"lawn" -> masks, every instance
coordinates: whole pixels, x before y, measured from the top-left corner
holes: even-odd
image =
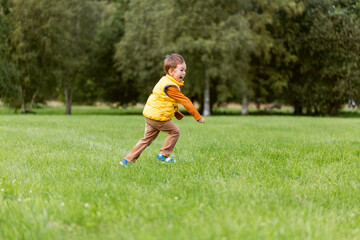
[[[206,124],[198,124],[189,115],[182,121],[173,120],[181,130],[181,136],[172,155],[177,160],[177,164],[167,165],[158,163],[155,158],[166,136],[162,134],[146,149],[136,163],[130,167],[122,167],[119,162],[144,134],[144,118],[137,115],[22,115],[2,114],[0,120],[0,239],[203,239],[360,239],[360,118],[330,118],[279,116],[217,116],[206,118]]]

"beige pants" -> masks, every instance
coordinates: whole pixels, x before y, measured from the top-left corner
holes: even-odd
[[[144,149],[148,146],[155,140],[159,133],[161,131],[168,134],[168,135],[159,153],[165,156],[169,157],[173,150],[178,139],[180,135],[180,130],[172,121],[168,121],[164,122],[152,120],[145,117],[145,131],[144,138],[140,139],[138,142],[131,150],[125,158],[127,160],[131,162],[135,162],[141,154]]]

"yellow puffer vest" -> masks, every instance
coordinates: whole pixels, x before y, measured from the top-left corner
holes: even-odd
[[[153,120],[160,121],[168,121],[172,119],[175,112],[179,109],[179,105],[178,101],[168,96],[166,92],[167,87],[171,86],[175,86],[179,89],[184,84],[179,82],[169,75],[165,75],[167,76],[162,77],[159,81],[155,86],[152,92],[147,101],[143,111],[143,115],[148,118]]]

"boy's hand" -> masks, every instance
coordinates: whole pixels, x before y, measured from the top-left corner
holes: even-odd
[[[202,118],[197,121],[200,123],[205,123],[205,119],[203,118]]]
[[[181,120],[184,116],[181,112],[177,111],[175,113],[175,118],[176,116],[177,120]]]

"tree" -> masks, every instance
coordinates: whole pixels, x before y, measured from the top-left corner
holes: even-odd
[[[171,13],[173,8],[170,1],[162,0],[150,0],[152,1],[130,0],[127,6],[127,10],[125,14],[125,19],[124,34],[120,41],[116,44],[116,50],[114,58],[117,69],[122,76],[121,86],[125,87],[118,93],[124,96],[122,103],[125,105],[132,102],[145,102],[153,87],[163,74],[162,62],[172,45],[167,34],[170,27],[170,21],[166,21],[171,18]]]
[[[233,86],[243,86],[238,82],[244,82],[247,67],[249,47],[251,49],[250,34],[245,20],[238,8],[238,1],[224,3],[218,0],[188,2],[190,1],[144,1],[134,0],[129,2],[129,9],[125,15],[125,34],[117,46],[115,57],[117,67],[126,83],[132,90],[137,91],[132,97],[138,96],[141,101],[145,100],[155,83],[162,74],[162,61],[167,54],[174,52],[182,54],[187,62],[189,73],[185,84],[192,87],[185,88],[184,92],[190,99],[200,101],[205,116],[210,115],[212,104],[217,102],[217,99],[210,100],[210,96],[221,96],[222,102],[239,94],[233,93],[229,96],[223,93],[227,89],[237,89]],[[235,78],[230,76],[227,70],[232,67],[236,69],[231,73],[237,73]],[[217,79],[223,79],[221,87],[215,88],[213,83],[222,82]],[[138,91],[138,89],[146,89],[146,91]]]
[[[26,102],[35,97],[37,93],[38,89],[42,82],[41,79],[41,74],[38,70],[39,65],[43,65],[43,52],[41,51],[44,44],[42,37],[39,33],[42,29],[40,28],[44,25],[42,13],[42,2],[36,1],[32,1],[14,0],[11,9],[11,19],[14,28],[10,35],[10,62],[14,63],[14,64],[21,74],[19,84],[21,99],[21,112],[26,113]]]
[[[64,24],[62,30],[64,36],[61,43],[59,43],[57,54],[57,63],[56,76],[60,83],[64,91],[64,96],[66,108],[66,114],[70,115],[73,99],[73,95],[78,82],[80,82],[86,76],[86,68],[89,64],[89,57],[94,46],[94,41],[97,34],[98,20],[104,6],[102,2],[97,2],[86,0],[73,0],[69,1],[65,1],[62,3],[65,9],[67,18],[63,20]]]
[[[9,33],[9,55],[8,60],[12,63],[19,72],[17,86],[20,90],[21,108],[22,113],[27,113],[27,103],[30,102],[29,112],[31,110],[37,95],[47,96],[55,91],[56,83],[54,80],[54,70],[58,62],[56,52],[62,40],[62,29],[59,28],[66,19],[62,6],[59,2],[48,0],[13,0],[11,10],[8,18],[13,27]]]
[[[250,2],[246,9],[245,14],[249,22],[253,35],[255,48],[251,55],[251,60],[249,74],[249,81],[250,97],[257,102],[285,101],[286,90],[288,83],[293,75],[292,66],[297,59],[296,52],[292,51],[297,40],[297,35],[299,28],[296,18],[303,13],[304,9],[302,2],[290,0],[283,1],[279,0],[277,1],[255,0]]]
[[[72,101],[91,103],[98,99],[117,103],[123,106],[138,102],[145,102],[154,85],[163,74],[162,61],[166,55],[175,52],[184,56],[188,69],[183,92],[193,101],[198,101],[205,116],[210,115],[213,106],[232,101],[242,102],[244,115],[248,113],[247,102],[260,99],[264,102],[280,101],[294,106],[294,114],[302,114],[304,109],[310,114],[329,114],[337,112],[343,103],[349,99],[360,100],[359,65],[360,32],[359,27],[360,6],[356,0],[277,0],[225,1],[215,0],[201,1],[173,0],[114,0],[110,1],[80,0],[0,0],[0,94],[2,101],[16,108],[21,107],[23,112],[31,111],[34,101],[52,98],[64,99],[66,106],[66,113],[71,114]]]
[[[252,49],[251,38],[251,34],[249,30],[248,25],[241,11],[243,6],[241,1],[232,1],[226,2],[215,0],[210,1],[198,1],[194,2],[184,1],[176,1],[174,11],[176,18],[177,25],[176,43],[187,58],[193,69],[189,81],[195,86],[189,96],[194,99],[198,100],[202,103],[203,115],[207,116],[211,114],[211,108],[214,103],[221,102],[228,100],[238,99],[238,95],[246,91],[246,80],[249,49]],[[213,96],[216,98],[211,100],[209,96]],[[230,89],[234,90],[227,93]]]
[[[99,25],[98,35],[96,36],[94,50],[90,59],[89,72],[89,78],[93,78],[94,85],[96,89],[96,97],[109,102],[117,103],[120,105],[125,105],[132,102],[135,98],[130,97],[134,91],[124,80],[123,82],[122,74],[116,70],[114,58],[116,49],[114,45],[121,40],[124,34],[125,17],[125,13],[127,9],[127,1],[121,1],[119,2],[106,4],[105,9],[101,17],[101,22]]]
[[[10,8],[8,0],[2,0],[0,3],[0,96],[2,101],[7,104],[16,109],[20,106],[20,89],[18,88],[19,76],[19,72],[13,63],[9,61],[9,45],[8,43],[9,39],[8,37],[12,27],[11,21],[9,21]]]
[[[238,102],[242,102],[242,115],[248,115],[248,107],[247,98],[249,94],[251,84],[249,81],[248,75],[250,59],[250,54],[254,51],[253,38],[249,25],[242,13],[239,11],[238,13],[228,17],[227,19],[219,24],[219,32],[222,32],[219,39],[217,40],[220,54],[220,59],[219,66],[216,77],[218,80],[216,83],[217,103],[233,101]]]
[[[63,87],[66,106],[66,113],[71,115],[71,106],[73,99],[73,94],[77,83],[84,78],[89,55],[92,49],[97,27],[97,21],[105,3],[87,0],[56,1],[48,0],[13,0],[11,4],[11,10],[8,17],[13,27],[9,33],[9,62],[13,64],[20,74],[17,82],[17,86],[20,90],[22,113],[27,112],[27,103],[30,102],[29,112],[31,110],[36,96],[40,95],[44,98],[52,96],[56,93],[58,84]]]
[[[289,83],[289,100],[295,107],[295,114],[302,114],[302,109],[306,108],[308,114],[333,114],[338,112],[342,105],[346,102],[349,97],[355,97],[358,93],[359,79],[359,51],[360,47],[359,16],[356,11],[356,3],[353,1],[336,1],[331,4],[326,1],[313,2],[305,1],[306,10],[301,17],[300,25],[302,30],[298,37],[299,40],[297,48],[298,61],[294,66],[294,76]]]

